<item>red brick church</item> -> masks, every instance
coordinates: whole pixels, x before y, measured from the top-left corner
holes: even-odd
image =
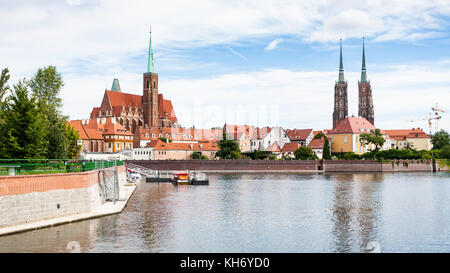
[[[139,95],[122,92],[120,86],[118,79],[114,79],[111,90],[105,90],[104,96],[100,107],[94,107],[91,113],[91,118],[100,118],[115,117],[118,122],[127,130],[133,133],[139,128],[147,128],[178,127],[177,119],[171,101],[164,99],[163,95],[158,92],[158,74],[154,73],[153,58],[151,42],[151,32],[150,35],[150,40],[147,72],[143,74],[143,95]]]

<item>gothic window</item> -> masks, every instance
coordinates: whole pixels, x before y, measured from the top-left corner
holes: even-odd
[[[344,118],[343,117],[343,112],[340,112],[340,119]]]
[[[366,87],[363,87],[362,89],[363,93],[366,91]]]
[[[156,88],[156,81],[154,81],[153,84],[153,88]]]
[[[147,81],[146,84],[147,90],[149,87],[149,81]]]
[[[344,106],[343,103],[344,105],[342,98],[340,101],[340,106],[343,107]]]
[[[341,88],[339,93],[341,97],[343,94],[343,89]]]

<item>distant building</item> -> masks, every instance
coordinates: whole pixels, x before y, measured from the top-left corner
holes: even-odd
[[[363,41],[362,65],[361,74],[361,78],[358,83],[359,97],[358,115],[368,120],[371,124],[375,125],[374,120],[374,110],[372,94],[372,88],[370,83],[367,79],[366,69],[365,54],[364,43],[364,39]]]
[[[326,130],[328,137],[331,138],[331,150],[336,153],[341,152],[353,152],[357,154],[362,154],[370,151],[373,147],[366,145],[361,145],[359,138],[361,134],[366,133],[370,133],[377,128],[364,118],[360,117],[347,117],[339,123],[337,127],[331,130]],[[388,142],[381,148],[384,150],[389,149],[390,142]],[[384,131],[380,130],[381,133],[386,140],[388,137]]]
[[[178,127],[177,119],[171,101],[164,99],[163,95],[158,92],[158,74],[154,73],[153,64],[153,56],[151,42],[151,33],[150,38],[148,64],[147,72],[143,74],[143,95],[131,94],[122,92],[118,79],[114,79],[111,90],[105,90],[102,102],[100,107],[94,107],[91,113],[91,118],[102,118],[115,117],[118,122],[127,130],[134,134],[138,127],[148,128]]]
[[[409,147],[416,150],[431,150],[432,148],[431,138],[420,128],[411,128],[413,129],[390,130],[385,130],[386,133],[392,140],[391,148],[396,149],[404,149]]]
[[[343,120],[348,116],[348,100],[347,91],[348,85],[344,77],[343,59],[342,52],[342,40],[340,46],[340,58],[339,75],[338,80],[335,84],[334,91],[334,100],[333,123],[333,129]]]
[[[286,143],[282,149],[282,157],[287,158],[295,158],[295,154],[294,153],[298,148],[302,146],[302,145],[296,142],[292,142],[290,143]]]
[[[285,131],[291,143],[292,142],[296,142],[302,145],[303,146],[308,146],[311,141],[313,140],[314,136],[313,129],[286,129]]]
[[[324,158],[323,157],[323,151],[325,140],[322,138],[318,139],[313,139],[308,145],[308,147],[310,147],[315,155],[320,159]]]
[[[134,140],[133,147],[135,148],[144,147],[153,140],[157,140],[161,138],[168,139],[169,141],[188,142],[208,141],[213,142],[217,142],[221,140],[224,132],[220,129],[205,129],[185,128],[175,127],[173,128],[139,128],[135,131],[134,136]]]
[[[275,141],[268,147],[267,147],[266,151],[271,153],[271,154],[276,156],[276,158],[281,158],[282,154],[282,151],[277,141]]]
[[[69,122],[80,134],[82,142],[82,152],[115,153],[127,149],[132,149],[133,143],[133,134],[126,129],[113,117],[107,118],[98,118],[83,120],[73,120]]]
[[[158,160],[187,160],[191,159],[191,155],[195,152],[199,153],[203,156],[205,156],[209,159],[214,159],[219,149],[216,143],[210,142],[187,143],[185,142],[164,142],[160,140],[153,140],[147,144],[146,148],[151,148],[153,153],[151,159]]]

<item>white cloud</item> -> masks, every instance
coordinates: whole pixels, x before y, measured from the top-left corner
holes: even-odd
[[[326,129],[331,127],[334,85],[337,75],[337,71],[323,72],[316,71],[302,72],[280,69],[269,69],[247,73],[234,73],[211,78],[168,80],[160,75],[160,89],[166,99],[171,99],[180,122],[184,125],[208,128],[229,123],[255,124],[260,126],[271,125],[281,125],[287,128],[303,128]],[[450,66],[438,66],[434,63],[427,65],[409,66],[385,68],[383,72],[370,72],[369,76],[373,90],[376,126],[385,129],[421,127],[427,129],[427,122],[410,123],[409,120],[427,116],[432,106],[437,102],[446,110],[450,111],[450,95],[448,91]],[[109,88],[115,75],[66,78],[65,99],[65,113],[76,113],[73,118],[88,117],[92,107],[100,104],[105,88]],[[360,73],[345,73],[349,86],[349,115],[357,115],[358,111],[357,83]],[[141,94],[141,75],[121,72],[120,77],[122,91]],[[440,121],[440,127],[450,131],[450,114],[446,113]],[[92,98],[86,105],[86,97]]]
[[[381,0],[377,1],[335,0],[301,1],[226,1],[212,0],[186,1],[181,0],[167,1],[156,1],[134,0],[127,1],[113,0],[82,1],[76,0],[60,1],[52,0],[42,1],[12,1],[3,3],[0,13],[0,57],[3,66],[8,66],[20,73],[30,73],[43,64],[51,63],[61,66],[72,64],[74,60],[82,59],[92,56],[105,56],[98,60],[99,64],[113,61],[119,64],[124,57],[137,52],[146,52],[148,27],[153,26],[154,46],[159,49],[176,48],[185,48],[209,45],[220,45],[243,41],[253,38],[293,35],[305,41],[318,42],[335,42],[341,37],[348,38],[365,36],[375,41],[398,40],[418,40],[439,35],[445,22],[441,22],[441,16],[450,16],[450,2],[437,0],[423,1],[419,0],[403,1]]]
[[[265,48],[265,50],[270,51],[270,50],[274,50],[278,45],[280,43],[284,40],[282,39],[278,39],[280,38],[276,39],[269,43]]]

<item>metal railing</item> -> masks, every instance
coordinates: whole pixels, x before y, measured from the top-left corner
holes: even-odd
[[[108,161],[104,160],[91,161],[83,160],[55,159],[0,159],[0,176],[15,175],[26,175],[45,174],[68,173],[72,173],[83,172],[100,169],[108,168],[116,166],[120,166],[124,165],[124,161],[116,160],[117,161],[112,160]]]

